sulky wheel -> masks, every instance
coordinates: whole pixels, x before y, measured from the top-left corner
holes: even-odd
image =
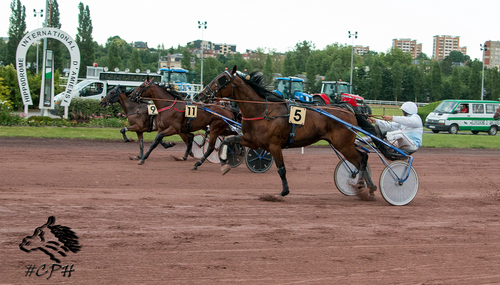
[[[270,169],[273,163],[273,158],[270,152],[268,152],[262,149],[252,150],[254,149],[248,149],[246,156],[246,164],[249,169],[253,172],[258,173],[263,173]]]
[[[222,146],[227,146],[227,164],[228,164],[233,168],[234,168],[242,164],[245,158],[246,150],[245,152],[245,147],[238,143],[232,143],[222,142],[221,146],[219,147],[218,152],[219,157],[220,157],[224,147]]]
[[[341,193],[348,196],[352,196],[356,195],[355,187],[358,182],[359,174],[358,170],[354,166],[353,164],[346,160],[341,160],[337,165],[335,169],[334,176],[334,181],[337,188]],[[371,170],[368,164],[366,168],[367,173],[371,176]]]
[[[383,197],[389,204],[399,206],[405,205],[413,200],[417,193],[419,185],[418,175],[413,167],[410,168],[410,172],[408,178],[404,183],[399,183],[399,178],[403,179],[406,175],[409,164],[403,161],[396,161],[386,167],[382,172],[380,179],[380,190]]]
[[[205,136],[201,134],[195,134],[193,140],[192,149],[193,157],[197,159],[201,159],[203,157],[204,153],[204,147],[205,141],[208,142],[208,140],[205,140]]]
[[[215,148],[214,150],[207,158],[208,161],[215,164],[219,164],[220,163],[219,152],[220,147],[222,140],[223,142],[224,137],[220,136],[219,136],[216,141],[215,144]],[[203,152],[206,153],[208,148],[209,142],[209,140],[208,137],[203,147]]]

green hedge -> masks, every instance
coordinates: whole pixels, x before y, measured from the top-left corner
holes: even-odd
[[[439,101],[437,102],[433,102],[426,105],[418,108],[418,114],[421,118],[424,125],[426,117],[443,101]]]
[[[104,108],[99,105],[99,100],[94,99],[90,99],[74,98],[68,108],[68,119],[80,121],[81,120],[88,121],[92,117],[99,116],[116,118],[122,116],[123,110],[120,105],[121,104],[116,103]],[[60,104],[56,104],[55,110],[57,115],[63,117],[64,113],[64,107],[60,106]]]

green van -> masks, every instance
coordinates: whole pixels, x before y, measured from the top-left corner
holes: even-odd
[[[424,126],[430,129],[435,133],[442,131],[447,131],[451,134],[455,134],[460,130],[469,130],[474,134],[481,132],[486,132],[490,135],[496,135],[499,128],[500,122],[493,119],[493,116],[496,110],[500,106],[500,102],[496,101],[464,100],[443,100],[426,118]]]

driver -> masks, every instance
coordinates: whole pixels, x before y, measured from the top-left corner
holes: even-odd
[[[416,103],[411,102],[405,102],[400,109],[402,110],[404,116],[392,116],[384,115],[381,120],[370,118],[367,120],[376,125],[382,134],[386,133],[385,137],[389,143],[402,150],[406,150],[410,152],[416,151],[422,144],[422,139],[423,127],[421,117],[417,114],[418,110]]]

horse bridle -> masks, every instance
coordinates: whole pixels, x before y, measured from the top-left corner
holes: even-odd
[[[205,88],[204,94],[205,92],[207,99],[208,100],[215,100],[217,92],[218,93],[219,92],[229,84],[233,85],[232,84],[235,78],[236,77],[232,75],[227,71],[223,72],[224,76],[216,78],[209,83]],[[215,92],[212,88],[211,89],[212,84],[214,84],[216,88]],[[229,76],[229,79],[225,76]]]
[[[142,89],[141,90],[140,92],[137,92],[136,88],[133,88],[130,94],[130,97],[132,101],[139,102],[142,98],[142,94],[153,84],[153,80],[151,80],[145,82],[146,86],[142,87],[142,84],[138,87]]]

